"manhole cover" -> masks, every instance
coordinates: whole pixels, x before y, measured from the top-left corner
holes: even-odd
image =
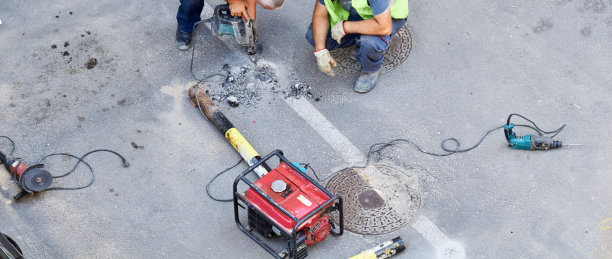
[[[406,22],[393,37],[389,47],[385,54],[383,62],[383,66],[380,71],[383,74],[389,72],[404,62],[408,57],[411,51],[412,45],[412,38]],[[337,62],[337,71],[346,74],[355,74],[361,72],[361,64],[357,61],[352,60],[349,56],[350,51],[355,47],[351,47],[347,48],[343,48],[330,51]]]
[[[421,202],[421,197],[418,178],[415,173],[403,171],[384,165],[377,165],[364,168],[350,168],[344,169],[335,174],[327,183],[326,188],[332,193],[341,195],[344,200],[344,223],[347,230],[361,234],[382,234],[391,232],[401,228],[410,223],[420,208]],[[334,212],[331,217],[338,223],[338,212]]]

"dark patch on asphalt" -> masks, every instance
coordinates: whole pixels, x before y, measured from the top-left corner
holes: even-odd
[[[68,56],[71,54],[67,51],[63,51],[65,52],[62,52],[62,56]]]
[[[52,106],[51,105],[50,99],[46,98],[44,100],[46,106],[48,107]]]
[[[90,31],[86,31],[86,32],[89,36],[91,33]]]
[[[51,47],[52,49],[56,49],[57,47],[57,45],[56,44],[52,44]]]
[[[84,116],[78,116],[77,119],[82,122],[86,119],[85,118]]]
[[[591,11],[597,13],[601,13],[605,11],[607,7],[607,6],[604,0],[584,0],[582,6],[577,9],[582,12]]]
[[[533,32],[535,33],[539,33],[551,30],[553,28],[554,24],[553,22],[547,19],[542,18],[538,23],[536,26],[532,27]]]
[[[55,18],[59,18],[59,15],[56,15]]]
[[[131,142],[132,147],[135,149],[142,149],[146,148],[144,146],[140,146],[135,143],[136,142]]]
[[[68,47],[70,45],[68,41],[64,42],[64,47]]]
[[[111,188],[110,187],[109,192],[113,193],[111,192],[114,192],[114,190],[115,189]]]
[[[123,98],[123,99],[117,101],[117,104],[123,106],[127,103],[127,98]]]
[[[98,62],[96,58],[90,58],[86,63],[85,65],[87,69],[91,69],[95,67],[98,63]]]
[[[591,36],[592,32],[592,28],[587,26],[587,27],[582,28],[580,31],[581,35],[585,37],[587,37]]]
[[[71,15],[74,13],[71,11],[68,13]]]

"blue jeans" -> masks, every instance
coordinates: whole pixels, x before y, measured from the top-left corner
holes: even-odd
[[[204,0],[180,0],[180,5],[176,16],[179,29],[184,32],[191,33],[194,28],[194,24],[201,20],[200,15],[203,9],[204,5]]]
[[[376,72],[381,68],[385,53],[389,45],[392,36],[403,26],[407,19],[392,19],[392,34],[384,36],[353,34],[347,34],[342,38],[341,43],[337,43],[331,36],[331,29],[329,30],[326,41],[325,46],[328,50],[332,50],[336,48],[344,48],[356,45],[359,47],[359,60],[361,64],[361,71],[367,73],[372,73]],[[312,30],[312,23],[311,23],[305,35],[307,41],[314,46],[314,40]]]

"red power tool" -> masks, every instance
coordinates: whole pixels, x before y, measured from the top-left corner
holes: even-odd
[[[259,161],[237,177],[233,186],[233,194],[235,219],[238,226],[243,232],[276,258],[288,258],[301,259],[307,257],[307,246],[323,241],[330,233],[338,237],[344,233],[342,198],[338,195],[333,195],[322,186],[307,175],[305,170],[290,162],[285,158],[280,150],[276,150]],[[277,167],[253,183],[246,176],[251,173],[260,165],[273,157],[277,157],[280,161]],[[255,230],[265,238],[284,237],[286,246],[279,253],[262,241],[251,230]],[[248,228],[241,223],[238,211],[238,206],[243,207],[239,202],[248,206]],[[332,221],[328,213],[338,211],[339,227]],[[239,194],[237,185],[242,182],[250,187],[245,191]]]
[[[48,171],[44,169],[44,164],[38,164],[29,166],[23,162],[18,158],[6,155],[0,151],[0,162],[4,164],[9,173],[14,176],[20,188],[23,190],[13,198],[18,200],[25,196],[25,195],[43,191],[49,188],[52,183],[53,177]]]

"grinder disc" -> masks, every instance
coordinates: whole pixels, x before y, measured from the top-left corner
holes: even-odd
[[[50,173],[42,168],[42,166],[35,165],[25,170],[22,174],[20,180],[21,185],[26,191],[30,191],[37,192],[45,190],[49,188],[52,182],[53,177]]]

